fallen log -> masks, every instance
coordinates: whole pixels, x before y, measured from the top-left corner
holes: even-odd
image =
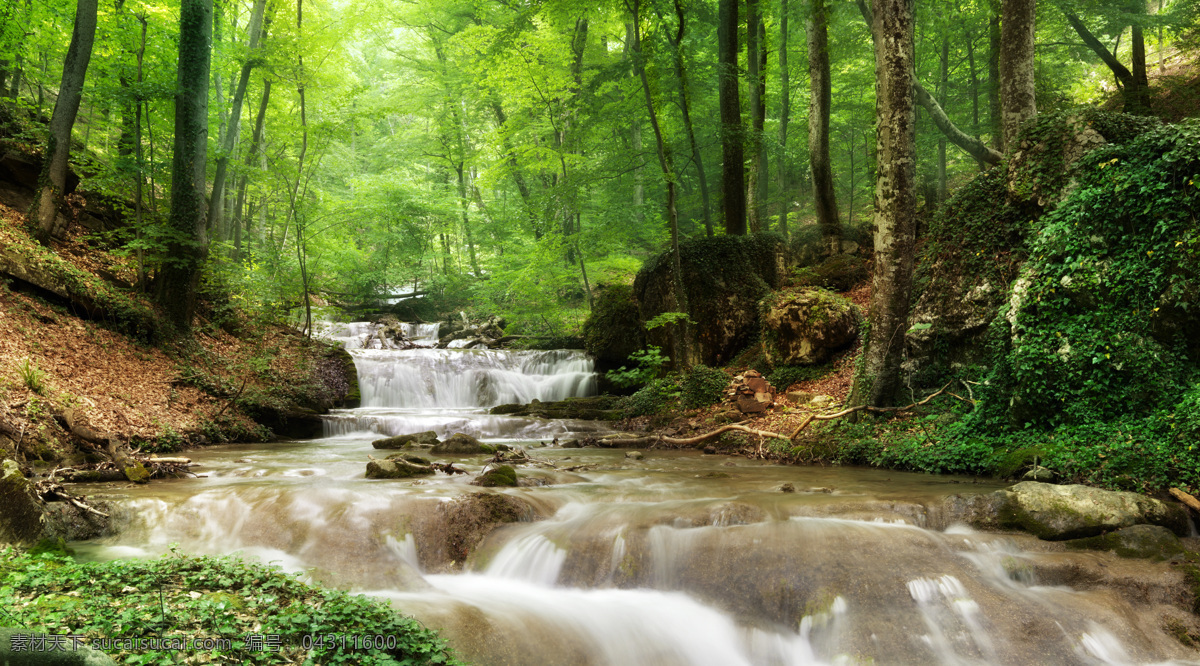
[[[1171,488],[1169,491],[1171,495],[1200,515],[1200,500],[1193,496],[1177,488]]]
[[[740,425],[733,424],[723,426],[710,432],[690,438],[677,438],[660,435],[632,438],[613,438],[601,440],[601,443],[608,442],[618,443],[623,447],[655,446],[661,443],[677,446],[692,446],[717,437],[727,432],[734,431],[744,432],[764,438],[770,438],[790,441],[790,438],[785,435],[768,431],[754,429]]]

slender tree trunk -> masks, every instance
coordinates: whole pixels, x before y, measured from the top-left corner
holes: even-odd
[[[1141,75],[1131,71],[1118,60],[1115,54],[1119,46],[1119,40],[1111,51],[1091,33],[1077,14],[1065,8],[1063,12],[1069,23],[1087,46],[1108,66],[1124,96],[1126,113],[1143,114],[1148,113],[1146,98],[1146,88],[1143,84],[1146,78],[1144,55],[1144,40],[1140,29],[1135,30],[1133,47],[1135,71],[1137,68],[1137,59],[1141,60]]]
[[[788,187],[786,151],[787,151],[788,126],[790,119],[790,83],[788,67],[789,7],[789,0],[780,0],[780,37],[779,54],[780,88],[781,93],[779,130],[780,156],[778,171],[780,206],[779,223],[779,231],[785,238],[789,235],[788,216],[791,197]]]
[[[455,165],[460,205],[460,210],[464,236],[468,246],[469,259],[473,274],[477,278],[483,276],[478,263],[469,216],[469,201],[467,197],[467,187],[464,164],[460,161]]]
[[[1003,139],[1006,149],[1010,148],[1023,124],[1036,115],[1035,80],[1035,28],[1036,0],[1002,0],[1002,11],[1000,69]]]
[[[270,95],[271,85],[271,79],[264,79],[263,91],[255,122],[255,126],[250,145],[246,155],[244,164],[248,168],[253,166],[256,159],[266,155],[262,149],[262,144],[265,127],[265,117]],[[248,185],[248,174],[243,174],[239,179],[235,213],[239,219],[235,220],[235,259],[240,261],[242,249],[241,244],[242,211],[246,205],[246,196]],[[246,212],[245,216],[247,228],[250,215]]]
[[[43,163],[38,185],[38,192],[28,216],[30,225],[41,242],[48,243],[50,238],[64,234],[66,220],[57,212],[65,191],[69,160],[72,129],[77,115],[92,50],[97,20],[97,0],[78,0],[71,41],[64,62],[61,84],[51,120],[49,138],[43,158]]]
[[[22,58],[19,54],[15,59],[15,63],[11,73],[11,80],[7,92],[8,97],[14,99],[18,99],[23,75]]]
[[[145,166],[142,143],[142,104],[140,99],[134,99],[135,113],[134,123],[135,135],[134,139],[136,168],[135,193],[135,228],[136,238],[140,241],[143,233],[143,189],[145,177]],[[143,71],[148,23],[147,14],[141,14],[136,16],[141,26],[141,38],[139,48],[136,53],[137,67],[136,79],[140,89],[140,85],[143,81],[144,69]],[[138,286],[139,290],[145,290],[147,284],[145,268],[144,252],[140,242],[137,250],[138,274]]]
[[[1004,148],[1000,96],[1000,71],[999,67],[1001,46],[1000,11],[999,0],[989,0],[989,6],[991,13],[988,25],[988,38],[989,42],[988,55],[988,126],[990,134],[990,144],[993,149],[1003,151]]]
[[[205,173],[208,126],[208,93],[213,5],[211,0],[181,0],[179,52],[175,105],[175,136],[172,166],[172,194],[168,226],[175,238],[168,244],[169,261],[162,267],[158,285],[157,301],[179,334],[189,333],[195,310],[196,293],[201,267],[207,254]]]
[[[751,132],[748,142],[750,153],[750,164],[747,187],[747,213],[749,230],[754,233],[766,231],[770,224],[765,215],[766,159],[763,137],[765,121],[765,60],[766,56],[765,29],[760,11],[759,0],[746,0],[747,16],[747,52],[749,103],[751,118]]]
[[[721,137],[723,149],[722,174],[722,204],[725,232],[731,235],[742,235],[746,233],[745,169],[743,147],[743,136],[738,79],[738,0],[718,0],[718,92],[721,121]]]
[[[704,165],[696,138],[691,115],[690,94],[682,48],[682,40],[686,31],[686,15],[680,0],[673,0],[677,21],[677,30],[673,38],[668,32],[667,36],[673,50],[675,70],[679,85],[679,94],[681,111],[693,159],[696,166],[702,199],[702,213],[707,237],[713,237],[714,233],[710,212],[710,198]]]
[[[937,183],[937,198],[939,202],[944,201],[948,197],[947,176],[947,141],[944,133],[939,139],[938,146]],[[939,104],[945,109],[947,104],[949,75],[949,37],[943,34],[940,57],[940,75],[938,93]]]
[[[684,288],[680,257],[678,221],[676,207],[676,180],[672,156],[659,124],[641,47],[640,22],[640,0],[631,0],[634,21],[633,57],[642,85],[648,116],[655,136],[658,159],[667,190],[667,218],[671,236],[672,252],[672,287],[673,307],[676,312],[688,312],[687,294]],[[675,370],[686,370],[691,364],[688,340],[689,334],[686,318],[674,324],[672,359]]]
[[[1150,110],[1148,76],[1146,60],[1145,43],[1143,29],[1140,23],[1134,22],[1131,29],[1132,49],[1131,61],[1133,82],[1136,89],[1134,93],[1138,98],[1135,106],[1140,107],[1142,113],[1149,114]]]
[[[238,82],[231,105],[230,113],[217,161],[212,189],[210,209],[212,213],[210,221],[210,229],[215,229],[219,232],[223,228],[225,189],[229,160],[238,142],[240,121],[243,103],[253,67],[257,65],[259,43],[263,32],[263,16],[267,0],[255,0],[248,29],[248,52],[246,61],[242,65]]]
[[[873,286],[870,310],[870,331],[861,375],[856,376],[850,402],[855,405],[885,406],[891,402],[900,384],[900,365],[908,317],[915,244],[915,142],[913,0],[873,0],[873,32],[875,44],[876,74],[877,153],[878,157],[875,206],[875,250]]]
[[[974,36],[970,32],[966,36],[970,83],[970,92],[972,103],[972,133],[975,140],[980,142],[980,118],[979,91],[980,87],[974,52]],[[977,163],[981,171],[986,170],[988,165],[986,161],[976,156]]]
[[[633,171],[633,202],[635,218],[640,222],[644,219],[644,172],[642,151],[643,149],[641,119],[635,114],[631,114],[630,135],[630,144],[637,163]],[[632,72],[636,75],[636,67],[633,63],[632,47],[634,40],[634,27],[631,23],[627,23],[624,57],[630,58]]]
[[[829,129],[831,109],[831,94],[830,63],[828,49],[828,21],[829,9],[824,0],[812,0],[810,17],[807,26],[807,40],[810,88],[809,123],[809,157],[813,191],[814,208],[825,251],[830,254],[837,254],[840,250],[841,228],[833,177],[829,146]]]
[[[302,54],[298,54],[298,79],[297,88],[300,104],[301,136],[301,147],[298,155],[296,180],[291,193],[291,214],[296,230],[296,252],[301,273],[305,307],[305,334],[311,337],[311,303],[306,266],[306,251],[303,233],[302,215],[299,209],[299,188],[304,168],[304,164],[308,146],[308,134],[306,114],[306,94],[304,64]],[[297,37],[302,35],[302,0],[297,0]]]

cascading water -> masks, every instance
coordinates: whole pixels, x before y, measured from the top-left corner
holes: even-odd
[[[212,447],[193,453],[208,477],[121,490],[123,531],[105,541],[72,545],[96,558],[153,556],[177,542],[185,552],[240,552],[383,598],[444,634],[463,657],[479,664],[689,665],[898,664],[1109,664],[1185,663],[1192,654],[1164,631],[1162,617],[1180,613],[1164,592],[1175,574],[1167,564],[1137,563],[1135,594],[1101,589],[1095,581],[1135,566],[1109,555],[1066,553],[1031,537],[992,535],[938,524],[941,498],[966,488],[990,492],[997,484],[961,485],[959,479],[867,470],[786,467],[690,452],[648,452],[644,461],[626,460],[621,451],[540,447],[538,441],[583,425],[486,415],[485,407],[508,402],[556,399],[595,391],[589,361],[577,352],[424,351],[354,350],[364,407],[331,414],[326,438],[311,442]],[[525,442],[534,456],[557,465],[519,469],[537,485],[500,491],[469,487],[469,475],[426,477],[418,481],[366,480],[362,472],[375,437],[430,429]],[[458,500],[475,492],[502,492],[526,506],[529,520],[501,526],[487,535],[464,565],[447,550]],[[455,465],[475,474],[486,464],[486,456],[452,456]],[[799,492],[779,493],[786,482]],[[1067,587],[1080,580],[1092,589]]]

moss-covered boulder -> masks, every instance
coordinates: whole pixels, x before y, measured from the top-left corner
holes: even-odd
[[[23,629],[0,627],[0,664],[20,664],[24,666],[115,666],[115,662],[107,654],[81,644],[76,650],[68,639],[66,649],[46,650],[35,650],[30,647],[34,640],[44,646],[52,644],[52,639],[61,638],[33,632]]]
[[[511,465],[497,465],[491,466],[473,480],[471,484],[483,487],[516,487],[518,484],[518,476],[515,470]]]
[[[755,234],[747,236],[723,236],[690,240],[680,244],[680,260],[690,317],[696,324],[688,326],[690,365],[701,364],[716,367],[724,365],[749,344],[758,329],[758,302],[771,290],[780,287],[787,274],[789,256],[784,239],[772,234]],[[638,301],[642,321],[648,321],[659,314],[675,310],[671,252],[666,252],[647,261],[636,277],[633,290]],[[648,332],[647,342],[670,350],[670,326],[663,326]]]
[[[602,371],[616,368],[627,363],[630,355],[646,345],[646,332],[641,321],[638,303],[631,286],[617,284],[600,289],[590,314],[584,325],[584,348],[595,357],[597,369]]]
[[[828,361],[833,353],[850,345],[857,337],[861,318],[855,305],[846,299],[823,289],[813,288],[803,288],[771,295],[762,301],[762,346],[767,362],[774,366],[797,365],[817,365]]]
[[[853,254],[837,254],[826,258],[815,266],[797,271],[798,282],[805,286],[812,286],[825,288],[839,292],[849,291],[859,284],[867,280],[870,276],[867,269],[868,265],[866,260]]]
[[[622,412],[619,408],[620,397],[611,395],[602,395],[587,397],[575,397],[553,402],[543,402],[535,400],[528,404],[505,404],[493,408],[488,412],[495,415],[530,416],[540,418],[553,418],[587,420],[614,420],[622,418]]]
[[[427,466],[431,465],[431,461],[426,458],[407,453],[397,453],[387,456],[386,460],[398,461],[396,460],[403,461],[417,465]]]
[[[396,436],[373,441],[372,446],[376,449],[404,449],[420,447],[429,447],[436,446],[439,442],[436,432],[432,431],[422,432]]]
[[[122,468],[125,478],[136,483],[148,483],[150,478],[150,473],[141,462],[132,459],[128,459]]]
[[[998,524],[1001,528],[1025,530],[1045,540],[1065,540],[1099,536],[1105,532],[1135,525],[1160,525],[1179,535],[1188,535],[1189,523],[1184,509],[1177,505],[1172,505],[1132,492],[1108,491],[1081,485],[1057,485],[1035,482],[1022,482],[998,493],[1004,500],[998,510]]]
[[[485,448],[482,442],[475,438],[462,433],[455,433],[445,440],[435,445],[430,451],[430,453],[437,454],[464,454],[466,455],[484,453],[488,452]]]
[[[433,474],[434,470],[430,466],[414,463],[402,458],[390,458],[383,460],[372,460],[368,462],[366,470],[366,477],[373,479],[395,479],[408,478]]]
[[[16,462],[5,459],[0,465],[0,543],[30,543],[36,541],[42,533],[42,512],[41,505],[31,485],[21,472]]]
[[[1185,550],[1178,537],[1167,528],[1155,525],[1135,525],[1098,536],[1071,540],[1065,542],[1066,547],[1077,550],[1093,550],[1113,552],[1121,557],[1160,560],[1169,559]]]

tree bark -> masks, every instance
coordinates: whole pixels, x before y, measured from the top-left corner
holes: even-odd
[[[872,32],[874,36],[876,68],[877,160],[873,289],[870,310],[870,330],[861,374],[856,377],[850,401],[852,405],[886,406],[892,401],[900,382],[899,372],[909,308],[915,241],[915,142],[913,0],[873,0]]]
[[[824,0],[812,0],[810,17],[807,24],[807,40],[810,88],[809,125],[809,153],[815,212],[826,252],[836,254],[840,249],[841,229],[833,178],[829,146],[829,129],[831,109],[831,92],[830,65],[828,49],[828,20],[829,8]]]
[[[195,309],[197,286],[201,267],[207,254],[206,222],[207,202],[205,183],[208,129],[208,87],[211,51],[213,0],[182,0],[181,4],[175,123],[174,153],[172,163],[172,195],[168,223],[171,239],[168,245],[169,261],[162,267],[158,283],[157,299],[177,333],[189,334]]]
[[[1133,49],[1133,63],[1136,71],[1139,58],[1141,62],[1141,75],[1129,70],[1117,58],[1114,52],[1110,52],[1108,48],[1094,36],[1075,12],[1064,8],[1063,12],[1069,23],[1083,41],[1109,68],[1118,84],[1122,88],[1125,105],[1125,112],[1135,114],[1145,114],[1149,112],[1146,97],[1147,88],[1144,84],[1146,80],[1144,45],[1141,28],[1135,25]]]
[[[671,152],[660,126],[645,66],[645,61],[641,46],[640,21],[640,0],[631,0],[634,26],[632,55],[640,78],[648,115],[655,136],[658,159],[667,191],[666,211],[672,246],[672,271],[673,277],[672,294],[674,312],[688,312],[688,303],[681,268],[678,220],[676,206],[676,179]],[[675,370],[686,370],[691,364],[688,341],[689,337],[686,317],[673,325],[672,361]]]
[[[746,0],[747,16],[747,53],[749,100],[751,119],[751,130],[747,142],[750,153],[750,162],[747,187],[747,213],[749,230],[753,233],[765,232],[765,190],[767,182],[763,131],[765,123],[765,31],[759,7],[759,0]]]
[[[746,214],[743,136],[738,79],[738,0],[718,0],[718,92],[721,121],[721,137],[723,149],[722,170],[722,204],[725,232],[730,235],[744,235],[746,231]]]
[[[943,35],[940,56],[940,75],[938,87],[938,101],[944,110],[947,103],[949,75],[949,39],[948,35]],[[939,202],[945,201],[948,195],[947,178],[947,142],[944,132],[938,143],[937,184],[937,198]]]
[[[694,162],[696,166],[702,200],[702,213],[707,237],[713,237],[714,233],[710,212],[710,198],[706,174],[694,129],[691,112],[689,85],[683,56],[682,41],[686,32],[686,15],[680,0],[673,0],[677,21],[677,28],[674,37],[668,31],[667,37],[673,51],[675,70],[679,86],[679,99],[683,120]]]
[[[231,109],[216,166],[211,196],[209,229],[215,229],[220,236],[226,236],[222,232],[224,212],[225,185],[229,160],[238,142],[241,112],[252,69],[258,62],[258,48],[260,40],[264,33],[263,26],[263,16],[267,0],[255,0],[248,29],[248,56],[241,68],[238,82],[231,105]]]
[[[1036,115],[1035,78],[1034,58],[1035,50],[1036,0],[1002,0],[1001,48],[1000,53],[1001,110],[1003,141],[1006,150],[1010,148],[1023,124]]]
[[[988,26],[988,126],[990,134],[990,146],[994,149],[1000,151],[1004,150],[1001,106],[1000,97],[1000,71],[999,67],[1001,47],[1000,8],[1000,0],[989,0],[990,16]]]
[[[264,79],[263,91],[259,108],[257,113],[254,130],[249,148],[246,155],[244,163],[247,168],[252,167],[262,151],[262,144],[265,127],[265,116],[270,96],[271,84],[271,79]],[[235,248],[235,259],[240,261],[242,250],[241,231],[243,223],[242,218],[246,203],[246,197],[248,185],[248,174],[243,174],[239,180],[238,191],[235,206],[234,234]]]
[[[779,54],[780,88],[781,93],[779,131],[780,155],[778,173],[780,206],[779,221],[779,231],[785,238],[789,235],[788,220],[790,198],[787,175],[787,146],[788,126],[790,119],[790,84],[788,66],[788,35],[789,4],[788,0],[780,0],[780,35]]]
[[[38,185],[38,194],[33,203],[28,218],[38,240],[47,244],[51,237],[60,236],[65,232],[65,218],[58,214],[59,205],[65,193],[72,130],[78,111],[93,45],[97,21],[97,0],[78,0],[71,41],[64,62],[61,84],[49,127],[50,132]]]
[[[976,65],[973,34],[968,31],[966,38],[970,83],[970,91],[972,103],[972,133],[975,140],[980,142],[979,126],[980,128],[979,78]],[[985,170],[988,164],[986,161],[977,157],[978,164],[981,171]]]

